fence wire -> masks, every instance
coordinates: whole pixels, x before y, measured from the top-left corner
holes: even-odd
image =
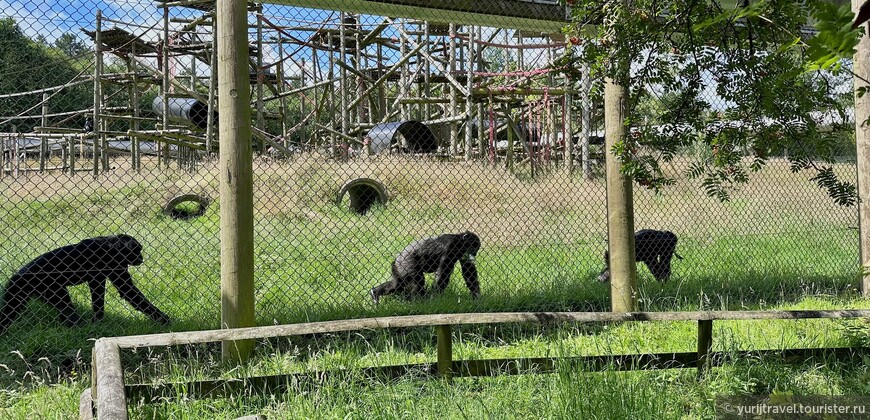
[[[567,16],[565,6],[549,1],[505,0],[502,8],[476,26],[459,23],[474,11],[445,9],[416,19],[388,17],[390,7],[355,13],[252,2],[248,13],[253,120],[256,313],[260,324],[399,314],[488,311],[608,310],[610,285],[605,281],[607,239],[601,81],[590,77],[584,66],[566,72],[563,60],[573,42],[557,30]],[[170,2],[124,1],[75,3],[11,1],[0,14],[0,227],[0,272],[6,285],[0,352],[16,350],[31,358],[88,348],[90,337],[217,328],[220,324],[218,148],[213,2]],[[854,287],[858,252],[857,209],[838,206],[803,173],[792,173],[784,156],[774,157],[725,203],[709,197],[685,172],[703,148],[687,147],[664,167],[678,181],[658,194],[636,186],[634,200],[641,307],[646,310],[737,309],[792,305],[807,296],[836,295]],[[854,131],[846,120],[830,123],[843,148],[834,170],[845,179],[855,179]],[[653,94],[635,110],[650,127],[668,105],[667,98]],[[720,110],[730,106],[709,89],[704,99]],[[103,279],[110,279],[102,315]]]

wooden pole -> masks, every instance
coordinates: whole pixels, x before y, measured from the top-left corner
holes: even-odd
[[[581,66],[582,79],[580,91],[581,111],[581,132],[580,136],[581,156],[581,167],[584,179],[591,180],[591,169],[589,163],[589,143],[592,132],[592,117],[593,107],[590,100],[591,80],[589,69],[586,65]]]
[[[287,82],[284,70],[284,59],[283,34],[279,31],[277,35],[278,60],[279,64],[276,69],[277,87],[277,93],[280,95],[286,88]],[[283,139],[282,143],[284,147],[288,147],[288,140],[286,137],[288,130],[287,119],[288,117],[287,98],[283,96],[279,99],[279,107],[281,118],[281,135]],[[305,60],[302,58],[300,72],[300,85],[304,86]],[[305,117],[305,99],[301,96],[299,97],[300,107],[300,116]]]
[[[574,155],[574,145],[573,141],[574,129],[573,118],[574,120],[573,107],[573,95],[570,93],[566,93],[564,97],[564,102],[563,110],[565,117],[565,125],[563,129],[564,134],[563,139],[565,149],[564,154],[565,164],[569,175],[574,175],[574,163],[573,159]],[[568,91],[570,87],[570,79],[566,74],[564,82],[566,91]]]
[[[507,148],[505,157],[506,167],[508,170],[512,172],[514,168],[514,156],[515,134],[513,129],[507,129]],[[505,116],[508,120],[512,119],[512,113],[510,105],[505,105]]]
[[[432,66],[425,61],[424,55],[420,54],[417,59],[419,64],[424,66],[423,80],[421,97],[427,98],[431,98],[431,72]],[[421,43],[425,44],[424,50],[426,54],[425,56],[431,57],[431,48],[430,23],[426,21],[421,22],[423,37]],[[423,107],[423,121],[432,118],[431,105],[427,103]]]
[[[46,156],[48,151],[47,140],[46,138],[40,138],[39,155],[39,172],[41,173],[45,171],[46,163]],[[44,92],[42,96],[42,102],[41,113],[42,111],[41,126],[46,128],[48,125],[48,120],[47,116],[48,112],[48,104],[49,96],[48,92]]]
[[[0,141],[0,179],[5,178],[6,174],[6,162],[5,156],[7,148],[6,144],[10,137],[3,137]]]
[[[69,175],[72,176],[75,174],[76,155],[75,152],[75,142],[76,136],[74,135],[69,136],[67,158],[68,156],[68,165]],[[82,137],[81,133],[78,137]]]
[[[247,2],[240,0],[216,0],[218,47],[218,100],[220,108],[219,129],[221,142],[219,167],[220,181],[221,288],[222,326],[226,328],[255,326],[254,299],[253,181],[252,170],[250,87],[249,77],[247,26]],[[243,361],[249,358],[255,342],[248,340],[222,341],[222,354],[225,361]]]
[[[449,45],[448,70],[451,75],[455,73],[457,69],[456,62],[457,37],[456,30],[456,25],[453,23],[449,23],[449,35],[450,33]],[[451,157],[457,153],[458,137],[458,124],[455,122],[450,122],[450,138],[449,153]],[[450,108],[448,114],[451,118],[457,116],[458,100],[458,90],[452,83],[449,88]]]
[[[212,153],[215,139],[214,124],[214,118],[216,103],[215,99],[217,88],[216,84],[217,82],[217,45],[216,18],[212,19],[212,40],[210,54],[210,67],[208,98],[208,108],[206,134],[206,158],[211,162]]]
[[[160,90],[162,98],[162,105],[163,109],[162,118],[162,130],[169,130],[169,92],[170,88],[169,65],[169,7],[163,7],[163,38],[161,44],[160,64],[161,80]],[[168,158],[168,145],[158,142],[156,143],[158,158],[158,167],[162,164],[169,165]]]
[[[712,350],[712,320],[698,320],[697,360],[698,376],[699,378],[705,375],[710,369],[710,361],[709,356]]]
[[[139,131],[139,125],[140,110],[139,101],[140,99],[138,86],[137,65],[136,61],[128,58],[127,61],[129,71],[132,73],[132,87],[130,91],[130,98],[134,117],[130,124],[130,129],[134,131]],[[141,171],[141,145],[138,138],[134,137],[130,139],[131,141],[131,156],[133,168],[137,173]],[[135,42],[131,46],[132,56],[136,55]]]
[[[866,88],[870,79],[870,34],[870,25],[868,25],[856,48],[856,53],[853,59],[854,82],[855,94],[854,99],[856,140],[857,148],[857,179],[859,200],[859,225],[860,259],[865,274],[862,279],[862,290],[864,298],[870,298],[870,127],[866,122],[870,116],[870,95],[858,95],[859,88]],[[856,14],[865,0],[852,0],[852,9]]]
[[[465,62],[467,79],[466,82],[465,113],[465,128],[464,161],[472,161],[473,127],[473,98],[472,94],[473,82],[474,57],[473,57],[475,38],[475,27],[468,27],[468,37],[470,45],[467,58]]]
[[[93,116],[92,125],[94,137],[92,143],[93,156],[92,165],[92,174],[96,177],[99,173],[100,154],[98,149],[100,134],[102,125],[100,116],[102,101],[102,94],[100,81],[102,73],[101,29],[102,14],[101,10],[97,10],[95,22],[95,39],[94,52],[95,56],[94,79]]]
[[[97,418],[102,419],[123,420],[128,418],[126,399],[120,353],[120,347],[107,339],[101,339],[95,342],[94,357],[96,361],[95,365],[100,367],[92,374],[96,376]]]
[[[264,109],[263,99],[264,95],[264,83],[265,73],[263,55],[263,40],[262,5],[259,5],[256,12],[257,36],[257,52],[256,61],[257,65],[256,78],[256,84],[257,128],[265,130]],[[260,141],[258,150],[258,154],[263,154],[266,148],[264,142]]]
[[[346,66],[341,66],[340,71],[340,93],[339,103],[341,110],[340,114],[341,122],[341,133],[347,135],[349,131],[349,123],[350,113],[348,107],[348,96],[351,90],[348,78],[348,72]],[[348,54],[347,53],[347,20],[349,15],[341,12],[339,32],[340,37],[339,44],[339,58],[342,63],[347,63]],[[341,149],[338,157],[343,160],[347,158],[348,150],[348,145],[346,141],[340,141]]]
[[[452,375],[452,329],[450,325],[440,325],[435,327],[437,340],[437,370],[439,375],[446,378],[450,378]]]
[[[608,237],[611,278],[611,310],[615,312],[630,312],[637,311],[637,292],[635,256],[632,179],[621,174],[621,163],[612,151],[616,143],[622,141],[625,136],[625,102],[628,95],[627,88],[618,81],[608,78],[605,82],[605,124],[607,205]]]
[[[20,174],[20,148],[21,138],[20,133],[18,133],[17,127],[13,125],[12,127],[13,137],[12,151],[13,155],[10,163],[12,166],[12,174],[13,178],[18,178]]]

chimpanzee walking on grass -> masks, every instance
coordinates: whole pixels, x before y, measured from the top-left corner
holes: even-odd
[[[392,265],[392,279],[370,290],[370,294],[375,304],[379,302],[381,296],[399,294],[405,297],[419,297],[426,294],[424,273],[435,273],[436,281],[433,290],[439,293],[444,291],[448,285],[455,264],[459,262],[464,280],[474,299],[480,296],[480,287],[474,259],[481,246],[480,237],[469,231],[458,234],[446,234],[413,242],[399,253]]]
[[[4,332],[19,315],[31,298],[37,298],[48,303],[59,311],[61,321],[68,326],[81,323],[81,318],[74,307],[67,287],[86,283],[90,289],[94,320],[101,320],[104,316],[104,305],[107,279],[114,285],[123,299],[155,321],[165,325],[170,323],[170,318],[151,303],[135,285],[127,267],[143,264],[142,245],[132,236],[122,234],[91,238],[44,253],[25,265],[12,276],[3,293],[3,302],[0,308],[0,333]]]
[[[657,280],[663,282],[668,280],[671,274],[671,262],[674,255],[679,259],[684,258],[675,252],[677,243],[677,236],[673,233],[669,231],[662,231],[646,229],[635,232],[635,260],[646,264],[650,271]],[[610,270],[609,251],[605,251],[604,255],[605,267],[598,277],[598,281],[608,281],[610,278]]]

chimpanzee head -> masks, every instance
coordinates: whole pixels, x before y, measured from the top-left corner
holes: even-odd
[[[462,233],[460,239],[460,247],[462,251],[464,257],[474,258],[478,252],[481,246],[481,242],[479,237],[472,232],[468,231]]]
[[[136,266],[143,263],[142,248],[141,244],[132,236],[124,234],[119,234],[112,238],[113,240],[113,248],[119,260],[118,262],[126,266],[129,265]]]

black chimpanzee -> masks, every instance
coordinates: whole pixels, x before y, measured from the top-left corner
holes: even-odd
[[[673,233],[669,231],[662,231],[646,229],[635,232],[635,260],[645,263],[657,281],[667,281],[671,273],[671,261],[674,255],[679,259],[684,258],[675,252],[675,248],[677,244],[677,236]],[[610,278],[610,269],[609,252],[605,251],[604,255],[605,267],[598,277],[598,281],[608,281]]]
[[[474,259],[481,246],[480,237],[469,231],[458,234],[446,234],[413,242],[399,253],[392,265],[392,275],[391,280],[374,288],[369,291],[373,300],[376,305],[382,295],[401,294],[407,297],[416,297],[426,294],[424,273],[435,273],[436,281],[434,291],[443,292],[447,287],[456,262],[460,263],[462,274],[466,284],[474,299],[480,296],[480,287]]]
[[[17,317],[30,299],[36,297],[50,304],[60,312],[61,321],[68,325],[80,324],[81,318],[74,309],[67,287],[87,283],[90,290],[94,320],[103,319],[106,286],[105,281],[107,277],[117,289],[121,297],[126,300],[135,308],[161,324],[169,324],[170,318],[151,303],[135,285],[127,267],[140,265],[143,261],[141,244],[132,236],[122,234],[91,238],[47,252],[24,266],[12,276],[4,292],[2,309],[0,309],[0,333],[6,330]]]

